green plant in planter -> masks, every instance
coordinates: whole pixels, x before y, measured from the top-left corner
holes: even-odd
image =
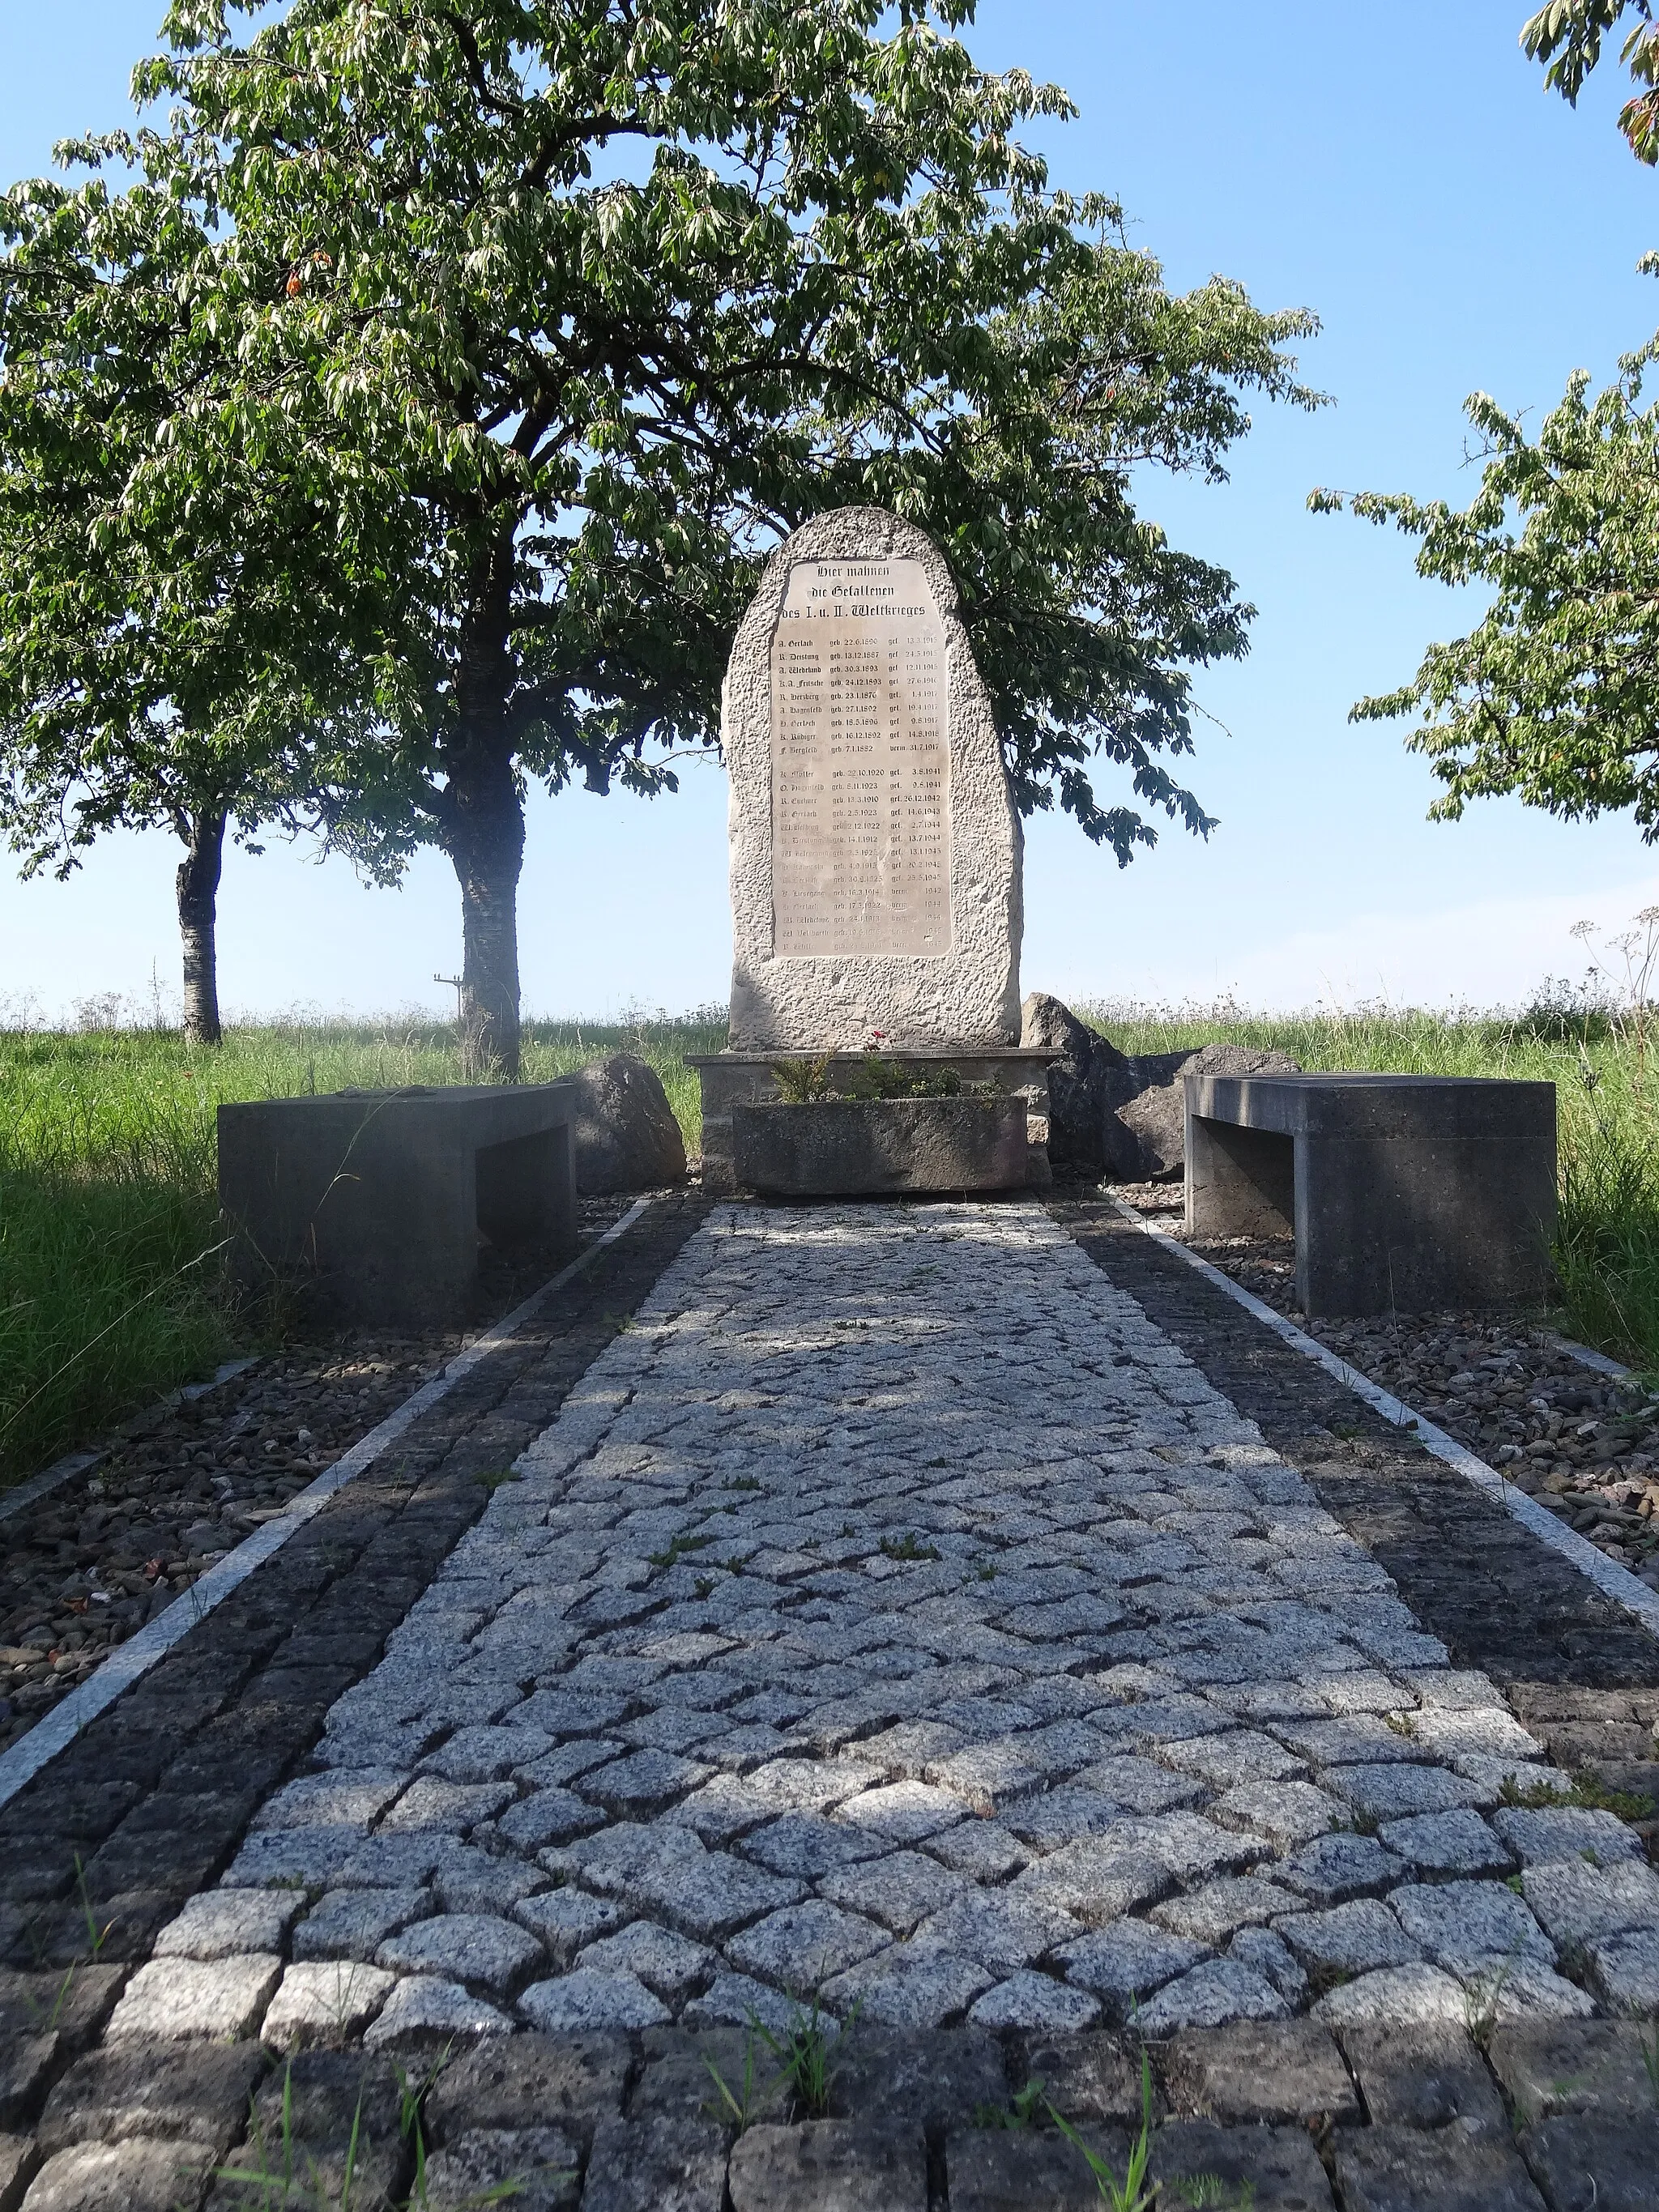
[[[955,1067],[908,1069],[872,1048],[848,1079],[847,1096],[866,1100],[954,1097],[988,1090],[988,1086],[965,1085]]]
[[[816,1060],[786,1060],[772,1064],[769,1071],[777,1085],[780,1099],[788,1104],[804,1104],[820,1102],[830,1095],[829,1076],[832,1054],[826,1053]]]

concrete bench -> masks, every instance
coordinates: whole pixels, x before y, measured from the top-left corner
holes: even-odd
[[[1298,1304],[1310,1315],[1336,1316],[1542,1303],[1549,1289],[1549,1249],[1556,1219],[1556,1098],[1553,1083],[1377,1074],[1185,1078],[1186,1216],[1188,1232],[1200,1237],[1295,1236]]]
[[[476,1295],[480,1243],[574,1251],[577,1241],[573,1122],[579,1097],[572,1081],[541,1085],[360,1091],[225,1104],[218,1109],[219,1194],[223,1212],[235,1233],[234,1270],[252,1288],[280,1282],[301,1287],[317,1310],[336,1321],[402,1328],[464,1322]]]

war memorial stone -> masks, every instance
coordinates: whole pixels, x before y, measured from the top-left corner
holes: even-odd
[[[1022,918],[1022,842],[989,698],[972,659],[947,563],[921,531],[879,508],[846,508],[814,519],[774,554],[735,643],[724,690],[722,734],[731,780],[730,880],[734,945],[728,1051],[702,1059],[705,1185],[730,1189],[736,1180],[733,1110],[777,1097],[773,1066],[781,1056],[830,1057],[830,1085],[839,1090],[870,1049],[918,1071],[949,1066],[962,1084],[1027,1097],[1042,1179],[1048,1054],[1021,1050],[1018,963]],[[1030,1178],[1004,1141],[924,1171],[951,1176],[946,1188],[994,1188]],[[890,1179],[869,1188],[921,1188]]]

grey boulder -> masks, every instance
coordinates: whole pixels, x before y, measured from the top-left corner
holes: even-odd
[[[1139,1088],[1134,1063],[1100,1034],[1079,1021],[1064,1004],[1048,994],[1028,995],[1022,1006],[1022,1048],[1058,1054],[1049,1068],[1049,1162],[1061,1176],[1128,1180],[1139,1175],[1139,1141],[1119,1121],[1117,1111]]]
[[[1299,1073],[1299,1065],[1283,1052],[1215,1043],[1189,1052],[1127,1056],[1047,993],[1027,997],[1022,1009],[1022,1047],[1056,1054],[1049,1070],[1049,1158],[1060,1176],[1125,1182],[1179,1176],[1184,1170],[1184,1074],[1239,1075]]]
[[[1184,1076],[1189,1073],[1235,1077],[1301,1073],[1299,1064],[1282,1051],[1214,1043],[1193,1052],[1141,1056],[1133,1062],[1140,1083],[1136,1093],[1116,1109],[1117,1118],[1134,1139],[1139,1151],[1139,1175],[1148,1181],[1178,1176],[1184,1172]]]
[[[574,1079],[580,1091],[574,1127],[577,1188],[584,1196],[659,1188],[685,1180],[688,1166],[682,1134],[659,1076],[644,1060],[617,1053],[586,1066]]]

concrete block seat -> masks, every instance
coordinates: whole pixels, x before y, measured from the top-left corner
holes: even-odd
[[[1404,1075],[1345,1073],[1253,1077],[1188,1076],[1185,1079],[1186,1201],[1188,1232],[1212,1237],[1295,1235],[1297,1300],[1308,1314],[1334,1316],[1542,1303],[1550,1289],[1549,1249],[1556,1219],[1556,1097],[1553,1083]]]
[[[217,1111],[221,1206],[234,1233],[234,1270],[254,1288],[281,1279],[301,1286],[315,1310],[338,1322],[417,1328],[465,1320],[476,1292],[480,1243],[574,1252],[577,1237],[573,1126],[580,1095],[570,1080],[539,1085],[367,1091],[224,1104]]]

